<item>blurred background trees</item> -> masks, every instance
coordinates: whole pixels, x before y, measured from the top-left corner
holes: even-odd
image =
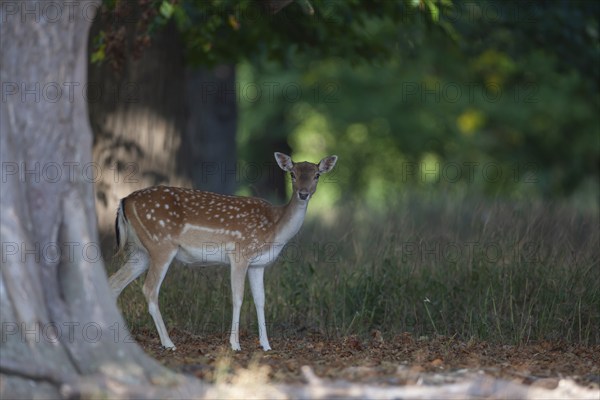
[[[339,186],[332,200],[343,194],[368,200],[374,205],[393,199],[402,191],[418,189],[478,193],[482,195],[521,198],[532,197],[562,198],[586,193],[592,204],[597,202],[600,131],[596,113],[599,108],[598,85],[599,46],[598,41],[598,5],[592,2],[481,2],[455,1],[451,7],[443,8],[436,26],[417,21],[400,25],[391,17],[369,19],[369,33],[391,48],[391,54],[354,65],[339,57],[320,58],[296,56],[290,68],[263,61],[243,63],[239,78],[248,85],[252,82],[298,82],[304,95],[299,101],[286,101],[285,94],[276,102],[256,101],[249,96],[242,99],[240,133],[241,154],[250,159],[257,159],[253,144],[264,130],[287,132],[292,149],[303,157],[318,156],[335,151],[340,155]]]
[[[381,1],[205,1],[177,0],[127,2],[106,0],[103,17],[97,19],[90,47],[92,81],[110,83],[121,90],[119,98],[90,104],[90,114],[96,137],[95,158],[119,173],[97,184],[99,198],[105,209],[99,220],[110,221],[117,199],[135,188],[162,183],[191,185],[202,189],[283,199],[286,195],[284,177],[273,167],[272,151],[290,151],[296,159],[317,160],[328,153],[338,153],[341,161],[329,185],[322,185],[313,207],[328,208],[341,199],[353,199],[379,209],[392,204],[404,193],[417,191],[514,198],[577,198],[577,204],[597,208],[600,143],[598,86],[599,80],[598,3],[587,1],[435,1],[431,0]],[[127,175],[136,179],[131,185],[123,180]]]

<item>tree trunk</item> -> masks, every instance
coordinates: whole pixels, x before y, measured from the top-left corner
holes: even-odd
[[[0,193],[2,262],[0,278],[0,317],[2,336],[0,397],[32,397],[36,395],[64,396],[82,389],[81,382],[91,382],[84,391],[100,387],[98,376],[133,385],[143,385],[151,380],[173,375],[151,359],[131,340],[108,286],[98,243],[97,224],[92,183],[98,170],[92,163],[92,135],[88,120],[85,89],[87,80],[87,37],[92,14],[100,1],[54,3],[52,11],[43,0],[1,3],[1,75],[3,99],[0,106],[2,189]]]
[[[144,50],[139,60],[126,55],[121,71],[115,71],[108,63],[90,65],[90,86],[97,93],[90,97],[90,119],[94,133],[93,158],[103,173],[95,180],[98,214],[101,232],[112,234],[116,208],[119,200],[135,190],[159,184],[191,186],[190,173],[186,173],[187,169],[181,167],[177,155],[180,147],[188,147],[181,140],[185,125],[184,78],[183,50],[179,34],[173,24],[169,24],[165,29],[155,35],[149,48]],[[97,18],[92,29],[93,34],[102,28],[103,21]],[[133,42],[133,36],[130,32],[127,42]]]
[[[236,162],[236,126],[237,112],[234,65],[221,65],[214,69],[186,69],[184,63],[183,44],[174,24],[170,24],[163,30],[155,34],[149,48],[144,49],[139,60],[129,56],[125,57],[122,69],[116,72],[108,63],[90,65],[90,86],[96,94],[90,97],[90,118],[94,134],[93,157],[103,172],[96,180],[97,209],[101,232],[109,234],[111,243],[115,211],[119,200],[135,190],[159,184],[192,187],[231,195],[237,189]],[[92,28],[93,33],[98,32],[105,22],[97,18]],[[133,35],[131,31],[125,43],[133,43]]]
[[[188,69],[186,75],[186,127],[182,140],[183,144],[177,158],[180,162],[179,169],[183,175],[190,176],[194,186],[203,190],[227,194],[233,194],[237,188],[239,173],[237,166],[236,137],[237,121],[237,102],[235,80],[235,65],[222,64],[211,70],[202,68]]]

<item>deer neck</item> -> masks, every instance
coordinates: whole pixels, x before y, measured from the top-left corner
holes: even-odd
[[[282,244],[286,243],[297,234],[303,223],[305,217],[308,204],[308,201],[302,201],[298,199],[298,195],[294,192],[289,202],[280,208],[280,217],[277,223],[277,233],[275,237],[275,241]]]

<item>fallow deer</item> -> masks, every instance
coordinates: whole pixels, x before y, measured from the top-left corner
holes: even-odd
[[[336,163],[337,156],[326,157],[317,164],[306,162],[294,163],[288,155],[275,153],[275,158],[280,168],[291,174],[293,194],[289,202],[283,206],[275,206],[260,198],[231,196],[177,187],[156,186],[134,192],[120,201],[116,221],[117,242],[121,253],[127,245],[127,262],[108,280],[116,298],[122,290],[146,270],[148,271],[142,288],[163,347],[174,350],[175,346],[169,336],[161,315],[158,304],[160,286],[172,261],[176,259],[189,264],[208,264],[221,263],[230,265],[233,313],[230,336],[231,348],[236,351],[241,350],[239,342],[239,320],[243,297],[246,273],[248,277],[257,313],[260,344],[265,351],[270,350],[264,313],[265,298],[264,294],[263,275],[266,266],[273,263],[287,242],[297,234],[304,220],[309,201],[316,191],[319,176],[332,170]]]

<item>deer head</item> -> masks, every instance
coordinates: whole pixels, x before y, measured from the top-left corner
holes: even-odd
[[[294,163],[290,156],[278,152],[274,152],[275,158],[280,168],[285,171],[290,173],[293,191],[292,200],[296,198],[301,201],[308,201],[312,197],[316,190],[320,175],[331,171],[335,165],[338,157],[334,155],[323,158],[317,165],[309,162],[302,162]]]

